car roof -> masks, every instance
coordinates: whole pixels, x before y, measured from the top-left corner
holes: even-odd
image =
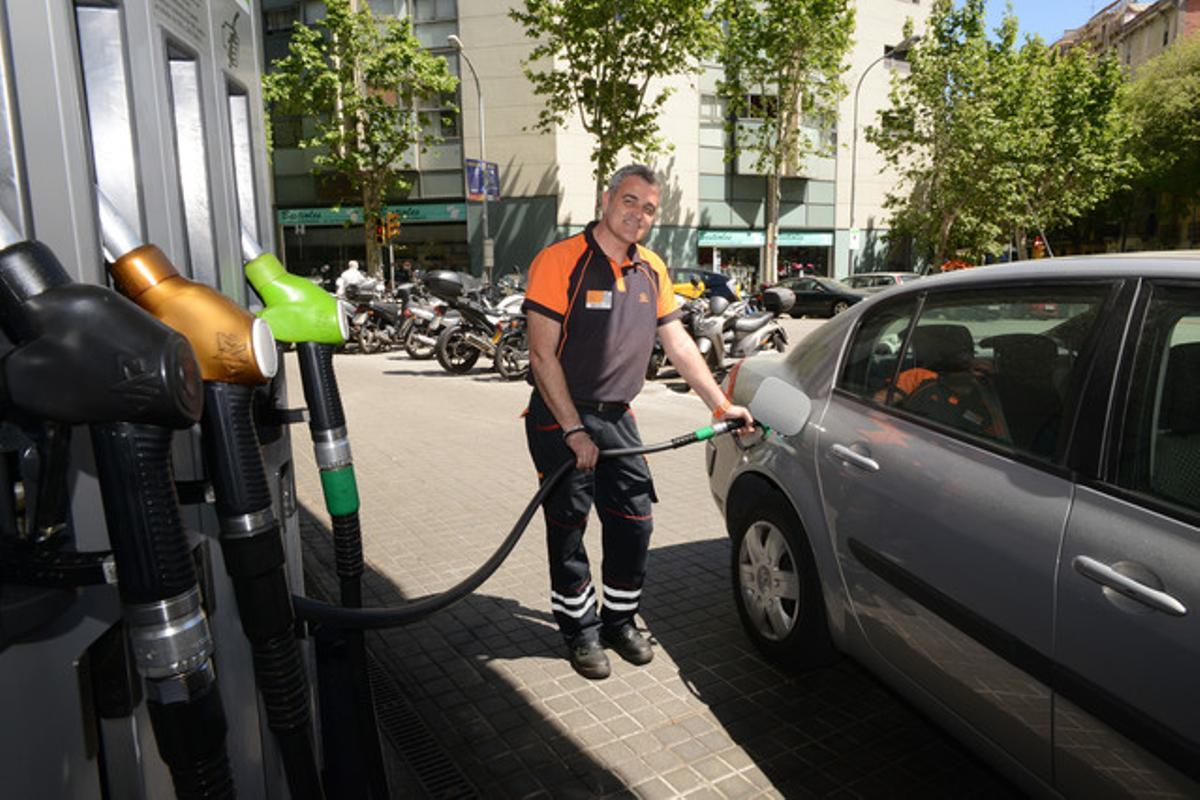
[[[924,292],[933,288],[949,286],[967,286],[999,280],[1040,282],[1046,280],[1105,278],[1120,276],[1165,277],[1200,277],[1200,250],[1127,253],[1063,257],[984,266],[928,276],[919,281],[907,283],[888,293],[893,298],[904,292]]]

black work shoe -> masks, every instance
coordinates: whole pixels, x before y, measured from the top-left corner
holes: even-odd
[[[653,651],[649,640],[632,624],[628,624],[616,629],[602,628],[601,635],[603,642],[614,649],[625,660],[636,665],[646,665],[653,659]]]
[[[574,669],[584,677],[595,680],[607,678],[610,673],[610,665],[609,660],[599,642],[594,640],[589,640],[570,645],[569,659]]]

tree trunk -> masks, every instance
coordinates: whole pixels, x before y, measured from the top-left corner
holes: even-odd
[[[380,220],[379,207],[379,192],[369,179],[364,184],[362,192],[363,200],[363,214],[366,251],[366,272],[370,277],[382,278],[381,256],[379,244],[376,239],[377,226]]]
[[[939,272],[942,265],[946,260],[950,230],[956,217],[955,212],[944,213],[939,227],[937,243],[934,256],[934,266]]]
[[[761,276],[760,281],[769,285],[776,283],[778,279],[778,234],[780,202],[780,185],[779,170],[777,166],[767,178],[766,239],[763,262],[760,269]]]
[[[1027,232],[1023,226],[1019,226],[1015,232],[1014,253],[1014,261],[1027,260],[1026,252]]]

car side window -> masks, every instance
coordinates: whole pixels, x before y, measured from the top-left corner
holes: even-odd
[[[930,294],[910,331],[906,327],[901,349],[892,359],[895,369],[879,386],[876,374],[865,386],[864,398],[948,429],[992,442],[1015,451],[1047,461],[1056,457],[1066,437],[1065,415],[1069,398],[1082,378],[1081,353],[1091,336],[1110,287],[1104,285],[1000,288]],[[1048,295],[1058,300],[1054,316],[1046,317],[1033,310]],[[894,340],[895,329],[881,331]]]
[[[1200,290],[1188,288],[1155,286],[1138,343],[1119,457],[1117,483],[1125,489],[1195,512],[1200,510]]]
[[[880,305],[869,315],[865,317],[856,332],[839,380],[839,388],[863,398],[870,398],[888,386],[895,374],[906,332],[910,325],[916,310],[916,298],[909,298],[902,301]]]

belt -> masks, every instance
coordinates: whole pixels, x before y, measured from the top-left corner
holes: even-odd
[[[628,403],[617,401],[604,401],[582,400],[573,398],[573,402],[577,409],[581,409],[598,413],[602,413],[618,411],[624,411],[628,409]]]

